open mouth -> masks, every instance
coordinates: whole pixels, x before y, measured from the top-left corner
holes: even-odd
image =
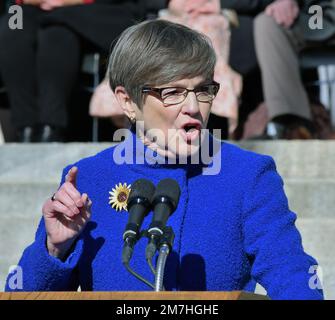
[[[182,128],[182,134],[186,142],[191,142],[196,139],[200,135],[201,125],[199,124],[195,124],[187,123],[189,124],[185,124]]]
[[[184,129],[186,133],[193,132],[195,130],[199,130],[199,126],[195,125],[187,125],[182,129]]]

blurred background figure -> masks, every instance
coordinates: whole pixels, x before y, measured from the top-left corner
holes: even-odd
[[[242,81],[240,75],[235,72],[228,64],[230,45],[230,23],[228,17],[223,14],[221,10],[221,5],[219,0],[200,0],[196,1],[186,0],[169,0],[168,9],[160,12],[160,18],[185,25],[206,35],[210,38],[217,56],[217,61],[214,78],[220,85],[220,90],[212,105],[211,113],[219,117],[224,117],[229,119],[229,125],[228,132],[231,133],[236,129],[238,118],[238,102],[241,91]]]
[[[263,13],[259,14],[255,20],[254,28],[256,52],[262,75],[262,84],[269,122],[263,137],[297,139],[310,139],[315,136],[315,132],[309,98],[304,87],[301,77],[299,55],[302,50],[309,47],[328,46],[334,40],[335,30],[335,11],[334,4],[327,0],[317,1],[309,0],[305,1],[285,0],[277,0],[267,5]],[[309,25],[309,20],[312,16],[308,12],[309,8],[317,3],[323,10],[323,25],[322,29],[312,29]]]
[[[97,119],[105,118],[109,120],[99,122],[99,134],[97,140],[110,140],[114,129],[129,125],[106,81],[102,81],[91,99],[91,93],[76,92],[73,88],[82,82],[81,66],[83,54],[99,52],[100,56],[100,75],[104,75],[105,61],[111,44],[125,28],[139,20],[160,18],[181,23],[206,34],[211,38],[218,58],[215,78],[222,86],[213,106],[208,125],[208,129],[223,128],[221,138],[243,139],[250,138],[296,138],[300,139],[333,137],[329,113],[320,103],[318,90],[309,90],[308,96],[303,83],[306,79],[305,71],[302,79],[300,72],[300,53],[304,48],[332,45],[335,26],[334,2],[327,0],[322,1],[266,0],[170,0],[135,0],[131,1],[105,0],[26,0],[19,1],[24,11],[24,30],[9,30],[8,25],[9,14],[0,18],[0,43],[6,43],[0,52],[0,77],[8,94],[13,126],[16,132],[16,140],[21,142],[86,141],[91,140],[92,119],[87,114]],[[308,7],[319,3],[323,10],[324,25],[322,30],[312,30],[308,27]],[[319,80],[314,68],[307,73],[308,81]],[[0,105],[6,105],[2,101],[5,95],[0,95]],[[73,100],[73,91],[77,94]]]
[[[208,127],[211,129],[217,128],[222,130],[221,138],[227,138],[229,133],[233,132],[237,126],[238,118],[239,97],[242,89],[242,80],[239,74],[232,70],[228,64],[230,45],[230,24],[229,17],[222,13],[219,0],[173,0],[168,1],[167,8],[159,11],[159,18],[185,25],[206,35],[210,38],[214,47],[217,57],[217,64],[215,70],[215,81],[220,82],[220,90],[212,107]],[[127,126],[127,120],[123,117],[123,113],[111,91],[105,79],[97,89],[91,100],[90,109],[90,113],[93,117],[98,115],[103,117],[110,116],[114,124],[118,127]],[[229,129],[228,127],[227,118],[229,121]],[[167,6],[161,6],[162,9]]]
[[[233,138],[238,139],[242,138],[244,133],[245,124],[250,113],[259,108],[264,100],[263,97],[261,77],[255,50],[253,29],[254,19],[258,14],[264,10],[271,0],[220,0],[221,6],[224,10],[228,10],[235,13],[234,19],[236,22],[232,24],[231,31],[230,49],[229,60],[229,65],[242,76],[243,84],[243,88],[240,101],[239,111],[238,126],[234,133]],[[265,117],[262,113],[260,116]]]
[[[0,22],[0,72],[8,94],[11,110],[12,122],[17,132],[17,142],[42,142],[65,141],[65,130],[68,125],[68,105],[71,94],[78,77],[83,53],[94,50],[107,55],[113,40],[126,28],[145,16],[145,8],[136,1],[97,0],[21,0],[15,2],[22,6],[24,19],[23,24],[23,30],[11,30],[8,26],[9,15],[4,15]]]
[[[335,25],[334,1],[314,1],[234,0],[221,0],[221,7],[233,10],[238,14],[238,27],[231,29],[230,57],[229,64],[243,76],[243,87],[239,117],[239,125],[235,133],[235,139],[256,137],[260,138],[300,138],[304,139],[312,137],[321,138],[329,138],[333,135],[328,111],[319,102],[319,91],[315,87],[309,91],[307,96],[303,83],[315,83],[319,80],[316,68],[301,70],[299,64],[301,50],[311,47],[321,47],[332,43]],[[311,30],[308,23],[311,16],[307,11],[314,4],[321,6],[323,13],[323,30]],[[280,120],[275,125],[270,119]]]

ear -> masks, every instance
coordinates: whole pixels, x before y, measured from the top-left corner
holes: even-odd
[[[135,105],[135,104],[131,99],[128,94],[126,90],[123,86],[117,86],[115,89],[114,93],[116,98],[124,113],[128,118],[136,118]]]

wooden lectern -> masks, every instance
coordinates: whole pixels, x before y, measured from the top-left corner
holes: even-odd
[[[270,300],[267,296],[240,291],[224,292],[214,291],[216,292],[202,291],[192,291],[158,292],[151,292],[145,291],[147,292],[18,292],[0,293],[0,300]]]

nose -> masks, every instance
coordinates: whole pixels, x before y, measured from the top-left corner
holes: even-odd
[[[199,113],[200,111],[199,107],[199,103],[194,92],[189,92],[186,98],[183,103],[182,112],[182,113],[190,115],[195,115]]]

